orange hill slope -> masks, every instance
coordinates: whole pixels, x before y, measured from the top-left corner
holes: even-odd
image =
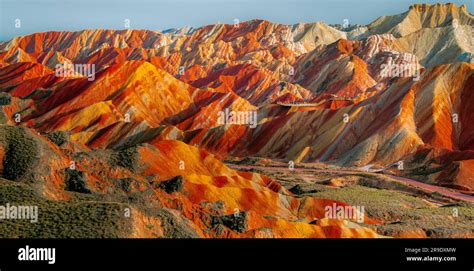
[[[236,172],[219,161],[225,158],[256,156],[299,162],[319,161],[344,166],[376,165],[382,168],[404,160],[406,170],[395,173],[425,182],[473,192],[474,129],[472,125],[473,113],[474,64],[470,63],[474,45],[468,42],[474,22],[464,6],[447,5],[415,5],[403,14],[382,17],[370,24],[351,31],[341,31],[322,23],[287,25],[255,20],[237,24],[215,24],[188,31],[164,32],[141,30],[93,30],[35,33],[0,44],[0,61],[1,121],[3,129],[25,129],[48,154],[54,154],[53,162],[41,161],[51,168],[42,168],[43,195],[52,199],[69,199],[74,196],[62,189],[66,178],[64,171],[71,159],[79,159],[78,169],[87,173],[84,178],[90,190],[101,195],[117,188],[109,179],[131,178],[137,181],[135,191],[151,191],[161,203],[179,213],[199,236],[240,237],[256,236],[299,237],[354,237],[375,236],[375,232],[346,221],[332,221],[323,218],[323,207],[334,202],[330,200],[296,197],[268,177],[254,173]],[[56,77],[55,65],[65,63],[97,65],[93,81],[78,73],[67,77]],[[218,116],[225,110],[256,113],[256,128],[244,123],[223,122]],[[233,215],[236,211],[245,215],[231,219],[244,219],[247,226],[241,231],[210,222],[223,220],[211,216]],[[71,140],[66,149],[55,147],[40,134],[59,132],[67,133]],[[159,184],[176,177],[183,183],[179,192],[167,194]],[[142,223],[154,220],[137,207],[141,215],[136,236],[150,233]],[[402,68],[402,74],[387,72],[386,66]],[[127,165],[107,160],[117,154]]]
[[[248,212],[248,231],[257,232],[263,228],[270,227],[273,235],[279,237],[375,237],[374,232],[342,221],[325,221],[324,216],[324,206],[332,205],[334,201],[308,198],[297,198],[273,180],[263,175],[245,172],[237,172],[225,166],[206,151],[195,148],[178,141],[157,141],[153,146],[145,145],[137,149],[139,160],[143,165],[139,166],[139,173],[145,176],[154,176],[156,181],[165,180],[178,174],[184,177],[184,182],[182,194],[193,204],[222,201],[225,203],[225,213],[230,214],[237,212]],[[307,223],[317,219],[323,219],[319,225],[311,225]],[[367,218],[366,223],[378,223],[375,221]],[[305,230],[298,233],[294,228],[301,228]],[[330,232],[331,226],[339,229]],[[289,222],[297,219],[302,222]]]

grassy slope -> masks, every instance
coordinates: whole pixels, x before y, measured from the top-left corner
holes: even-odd
[[[124,216],[124,209],[128,205],[117,203],[87,201],[75,201],[69,202],[53,201],[47,200],[39,196],[30,186],[0,178],[0,205],[5,206],[7,202],[11,205],[29,205],[38,206],[38,223],[32,223],[28,220],[6,220],[0,221],[0,238],[7,238],[27,237],[40,238],[91,238],[114,237],[127,237],[130,233],[132,220]]]

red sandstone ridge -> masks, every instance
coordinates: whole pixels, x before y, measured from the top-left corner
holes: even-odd
[[[448,5],[414,5],[404,14],[382,17],[366,26],[350,31],[341,31],[322,22],[290,25],[254,20],[239,25],[217,24],[175,33],[144,30],[93,30],[35,33],[0,44],[0,156],[5,166],[17,141],[31,147],[35,156],[33,166],[18,176],[18,180],[31,180],[42,197],[49,200],[82,200],[83,194],[112,199],[134,198],[139,200],[128,202],[137,213],[126,237],[376,237],[383,233],[373,229],[386,221],[367,215],[363,224],[349,219],[327,219],[323,209],[329,205],[351,206],[342,200],[299,194],[284,187],[278,178],[267,174],[233,169],[223,161],[258,157],[282,163],[322,163],[347,169],[376,168],[382,172],[426,184],[441,186],[451,192],[468,194],[474,192],[474,141],[473,112],[474,66],[472,62],[473,44],[466,42],[474,25],[473,16],[463,7]],[[95,66],[93,79],[79,72],[65,77],[56,75],[56,65],[64,63]],[[220,117],[224,112],[249,113],[247,123]],[[339,179],[326,180],[334,191],[347,184]],[[1,168],[2,179],[15,180],[7,169]],[[80,174],[66,170],[74,160]],[[181,227],[179,232],[170,232],[169,225],[175,223]],[[159,210],[159,217],[146,213],[147,208]],[[72,178],[79,183],[73,190],[67,188]],[[400,161],[405,162],[403,171],[393,166]],[[459,27],[452,29],[452,18],[457,18]],[[399,236],[410,236],[411,232],[401,232]]]

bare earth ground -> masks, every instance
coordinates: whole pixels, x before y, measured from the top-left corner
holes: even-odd
[[[318,198],[326,198],[343,201],[356,206],[363,206],[369,216],[385,221],[382,225],[365,225],[375,228],[379,234],[396,237],[433,237],[437,238],[462,237],[474,237],[474,196],[451,189],[427,184],[421,182],[393,175],[389,172],[381,173],[366,172],[356,168],[339,168],[335,166],[318,163],[300,163],[291,169],[286,163],[255,158],[238,161],[228,161],[229,166],[237,170],[263,173],[275,179],[286,188],[295,194],[302,196],[310,196]]]

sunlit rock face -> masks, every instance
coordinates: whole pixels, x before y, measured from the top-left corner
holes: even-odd
[[[284,161],[321,162],[339,166],[363,167],[369,165],[385,167],[403,160],[408,170],[433,169],[421,181],[467,191],[474,191],[474,74],[472,33],[474,20],[463,5],[413,5],[403,14],[381,17],[367,26],[346,32],[321,22],[287,25],[254,19],[237,25],[220,24],[164,31],[138,30],[94,30],[35,33],[0,43],[0,90],[3,94],[1,110],[0,158],[7,159],[11,133],[32,140],[37,160],[32,169],[34,178],[41,195],[51,200],[69,200],[74,197],[65,188],[71,179],[66,170],[74,160],[81,173],[79,179],[91,193],[147,193],[162,210],[159,217],[152,217],[138,207],[130,230],[120,235],[136,237],[376,237],[378,233],[353,221],[325,218],[324,207],[329,204],[348,205],[334,200],[297,196],[264,174],[237,171],[225,165],[222,160],[254,156]],[[67,132],[68,140],[64,146],[54,145],[45,134]],[[93,75],[80,70],[64,73],[65,64],[94,68]],[[170,233],[166,223],[179,223],[181,231]],[[376,224],[382,222],[367,216],[365,224]],[[173,189],[164,189],[158,183],[166,181]]]

